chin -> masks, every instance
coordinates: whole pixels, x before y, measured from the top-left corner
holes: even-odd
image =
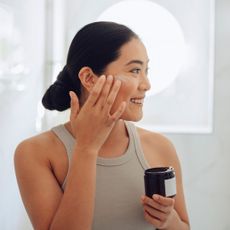
[[[129,115],[125,115],[125,114],[121,116],[121,119],[128,121],[138,122],[139,121],[143,118],[143,115],[141,114],[139,114],[135,116],[135,114]]]
[[[139,118],[138,118],[130,120],[130,121],[137,122],[141,120],[142,118],[143,117]]]

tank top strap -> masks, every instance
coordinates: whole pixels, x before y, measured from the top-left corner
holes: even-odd
[[[68,131],[65,127],[64,124],[62,124],[57,126],[56,126],[51,129],[57,136],[61,141],[65,147],[69,160],[72,158],[72,151],[74,146],[75,140],[74,138]]]
[[[126,125],[126,126],[129,130],[129,133],[131,133],[133,137],[135,150],[137,157],[143,169],[145,170],[149,168],[150,168],[150,167],[146,159],[145,159],[143,150],[141,144],[140,138],[138,133],[137,130],[136,126],[131,122],[125,121]]]

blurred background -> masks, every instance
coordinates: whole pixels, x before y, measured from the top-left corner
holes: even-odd
[[[24,139],[34,135],[68,119],[68,111],[60,113],[45,111],[41,105],[41,98],[46,88],[53,82],[65,63],[69,45],[73,37],[80,28],[88,23],[99,20],[107,20],[121,22],[132,28],[141,38],[146,45],[150,59],[150,71],[149,76],[152,86],[144,105],[144,119],[137,124],[150,130],[162,132],[174,143],[181,161],[186,199],[192,230],[230,230],[229,210],[230,200],[230,184],[228,167],[230,162],[230,124],[228,120],[230,116],[230,76],[230,22],[229,18],[230,8],[230,0],[130,0],[126,1],[108,0],[91,1],[87,0],[16,0],[0,0],[0,184],[1,188],[0,203],[0,230],[31,230],[32,228],[22,203],[17,185],[14,171],[13,158],[14,151],[18,143]]]

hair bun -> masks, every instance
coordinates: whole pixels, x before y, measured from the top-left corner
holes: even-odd
[[[56,81],[48,88],[42,99],[42,103],[45,108],[50,110],[54,110],[63,111],[69,108],[70,106],[70,100],[69,91],[72,90],[71,78],[69,76],[67,67],[65,66],[61,72],[59,74]]]

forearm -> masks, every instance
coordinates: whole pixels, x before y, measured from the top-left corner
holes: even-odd
[[[66,183],[65,191],[62,198],[60,205],[53,220],[50,228],[51,230],[64,229],[87,230],[91,229],[92,219],[93,221],[94,203],[95,198],[96,176],[96,157],[98,155],[91,152],[87,152],[87,150],[82,150],[78,148],[75,148],[69,172]]]

